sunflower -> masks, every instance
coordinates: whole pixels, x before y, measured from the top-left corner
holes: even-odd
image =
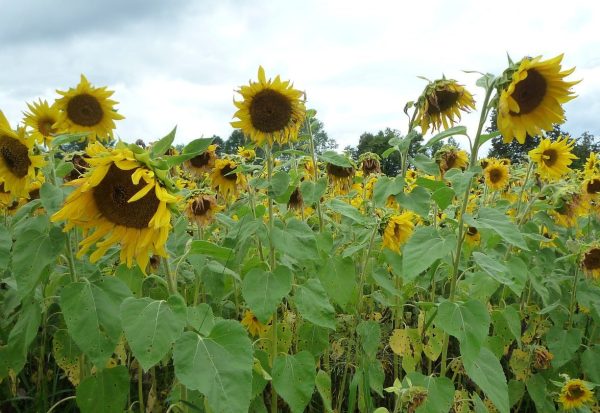
[[[213,195],[201,194],[188,200],[185,211],[186,215],[190,221],[195,223],[199,227],[205,227],[213,221],[215,213],[219,210],[216,199]]]
[[[583,183],[583,189],[586,194],[590,196],[594,196],[600,194],[600,175],[597,175],[584,180]]]
[[[557,224],[563,227],[576,227],[579,218],[587,214],[587,206],[584,197],[577,193],[570,194],[566,194],[558,199],[558,203],[550,213],[554,217]]]
[[[361,169],[365,177],[371,174],[381,173],[380,157],[376,154],[371,152],[364,152],[359,158],[359,162],[361,166]]]
[[[453,168],[458,168],[462,170],[466,169],[469,163],[469,158],[467,153],[463,150],[461,150],[451,145],[446,145],[436,152],[435,159],[439,166],[442,177],[444,173]]]
[[[584,177],[588,178],[596,175],[600,175],[600,159],[597,153],[591,152],[586,161],[584,168]]]
[[[239,172],[233,172],[238,168],[238,164],[233,159],[217,159],[210,175],[213,190],[219,191],[217,192],[227,199],[237,194],[239,186],[243,186],[247,183],[243,174]]]
[[[417,121],[421,125],[422,134],[425,135],[430,127],[434,130],[440,130],[442,126],[446,130],[453,125],[456,121],[461,119],[461,111],[468,112],[472,109],[475,109],[475,103],[472,95],[461,85],[455,80],[440,79],[429,83],[420,97],[417,103],[418,111]]]
[[[31,137],[38,143],[48,145],[54,136],[61,132],[56,128],[52,126],[59,121],[60,113],[55,104],[50,106],[47,101],[39,99],[41,100],[28,105],[30,112],[25,112],[24,124],[32,128]]]
[[[484,171],[485,182],[488,187],[492,190],[500,190],[504,189],[507,185],[509,181],[509,167],[500,160],[494,159],[488,159],[488,163]]]
[[[580,81],[567,82],[563,79],[572,73],[575,68],[561,71],[561,63],[563,54],[542,62],[540,57],[522,59],[510,77],[510,81],[501,86],[498,108],[498,128],[503,137],[503,142],[508,143],[516,138],[520,144],[524,144],[527,135],[533,136],[541,134],[541,130],[552,130],[554,124],[562,124],[565,120],[564,111],[561,105],[567,102],[575,97],[570,88]]]
[[[596,247],[592,247],[587,251],[585,252],[582,260],[582,264],[584,271],[595,279],[600,279],[600,248]]]
[[[295,189],[290,196],[290,197],[287,204],[288,209],[300,209],[304,206],[304,202],[302,194],[299,187],[296,187]]]
[[[238,91],[243,97],[242,101],[234,101],[234,104],[238,109],[234,115],[238,120],[230,123],[235,128],[240,128],[245,135],[258,145],[262,145],[266,140],[270,146],[275,142],[283,144],[296,140],[300,128],[305,117],[306,109],[302,100],[303,92],[293,88],[289,81],[282,81],[278,75],[274,80],[266,79],[264,69],[260,66],[258,70],[258,82],[250,81],[249,86],[242,86]]]
[[[13,197],[11,193],[4,190],[4,182],[0,182],[0,209],[4,209],[10,207],[13,203]]]
[[[246,310],[242,319],[240,323],[245,326],[248,331],[252,336],[256,336],[264,330],[266,326],[262,324],[250,310]]]
[[[555,241],[557,237],[556,233],[551,233],[548,227],[544,225],[543,227],[542,225],[542,234],[541,234],[545,239],[546,240],[540,242],[540,248],[551,248],[556,247]]]
[[[551,362],[554,358],[554,356],[546,347],[542,346],[536,346],[534,352],[534,367],[539,370],[544,370],[550,368]]]
[[[335,165],[331,163],[327,163],[326,166],[327,175],[332,183],[335,191],[340,194],[346,194],[352,186],[355,170],[353,166],[347,167]]]
[[[399,215],[392,215],[384,231],[383,238],[383,246],[395,252],[399,252],[400,246],[404,244],[412,234],[414,227],[414,215],[410,212],[405,212]]]
[[[36,168],[41,168],[44,164],[44,160],[42,155],[33,155],[32,151],[34,143],[33,139],[25,134],[25,129],[19,128],[16,132],[12,130],[2,112],[0,110],[0,183],[3,183],[3,191],[11,193],[15,197],[19,197],[28,198],[29,186],[36,176]]]
[[[245,159],[245,160],[249,162],[253,161],[256,157],[256,154],[254,150],[250,148],[239,147],[237,153],[238,151],[238,155]]]
[[[216,154],[217,146],[218,145],[212,144],[208,146],[206,151],[201,154],[194,157],[184,162],[184,164],[187,170],[192,174],[197,177],[201,176],[205,173],[209,173],[214,167],[217,156]]]
[[[82,73],[80,82],[75,89],[71,88],[67,91],[56,91],[64,97],[56,100],[55,105],[60,111],[60,115],[58,121],[52,126],[70,133],[89,132],[89,138],[91,142],[95,142],[97,138],[102,141],[109,141],[113,139],[113,131],[115,127],[114,121],[124,119],[124,117],[116,112],[113,106],[119,103],[108,98],[115,92],[107,90],[106,87],[97,88],[92,86]]]
[[[52,216],[52,222],[67,220],[65,232],[76,226],[82,228],[87,237],[81,242],[78,257],[82,256],[96,243],[96,249],[89,258],[92,263],[101,258],[111,246],[118,243],[121,245],[120,260],[130,267],[136,262],[144,272],[152,254],[167,257],[165,246],[171,226],[171,214],[169,208],[177,201],[176,197],[168,193],[161,181],[157,179],[153,171],[137,160],[131,150],[123,147],[112,150],[104,148],[98,141],[87,147],[88,161],[90,169],[84,176],[68,183],[76,188],[67,198],[62,209]]]
[[[473,246],[479,245],[480,244],[481,236],[477,228],[472,226],[469,226],[465,234],[465,239],[468,245]]]
[[[568,139],[561,137],[553,142],[548,139],[542,139],[539,146],[529,152],[529,157],[538,165],[538,171],[542,178],[549,180],[557,180],[570,171],[569,165],[571,164],[573,159],[578,159],[571,151],[574,145],[575,141],[568,142]]]
[[[564,410],[568,410],[580,407],[592,401],[594,397],[592,391],[590,390],[585,382],[579,379],[569,379],[564,385],[561,390],[559,401],[561,403]]]

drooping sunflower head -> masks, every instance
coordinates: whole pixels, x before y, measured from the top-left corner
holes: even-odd
[[[249,85],[242,86],[238,91],[244,100],[233,102],[238,109],[234,115],[238,119],[230,124],[235,128],[240,128],[245,135],[259,146],[266,142],[271,145],[275,142],[282,144],[297,140],[298,133],[307,112],[302,98],[304,92],[294,89],[290,81],[282,81],[278,75],[274,80],[266,78],[265,72],[261,65],[258,71],[258,82],[250,81]]]
[[[583,254],[582,262],[582,266],[584,270],[587,274],[595,279],[600,279],[600,248],[597,246],[590,248]]]
[[[575,68],[562,71],[561,64],[563,54],[542,62],[541,56],[533,58],[525,58],[505,72],[505,81],[500,83],[499,88],[498,115],[497,121],[499,130],[506,144],[516,138],[520,144],[524,144],[527,135],[534,136],[539,135],[542,130],[552,130],[554,123],[562,124],[565,120],[564,111],[561,105],[576,97],[570,88],[580,81],[568,82],[563,79],[573,72]]]
[[[563,227],[576,227],[579,218],[587,214],[588,210],[588,205],[586,205],[585,199],[579,193],[565,192],[555,201],[555,207],[550,213],[554,218],[557,224]]]
[[[492,190],[500,190],[504,189],[507,185],[509,181],[509,170],[508,166],[504,164],[501,160],[495,159],[489,159],[488,164],[484,170],[485,184]]]
[[[575,141],[570,141],[570,143],[567,138],[561,137],[553,142],[549,139],[542,139],[539,146],[533,150],[529,151],[529,155],[532,161],[536,162],[538,168],[538,172],[542,178],[551,181],[559,180],[560,178],[571,170],[569,166],[576,157],[571,151],[574,145]]]
[[[24,123],[27,126],[31,128],[31,137],[38,143],[48,145],[51,141],[54,135],[61,133],[61,131],[54,126],[59,120],[60,112],[54,103],[51,107],[46,100],[40,100],[32,104],[28,104],[29,112],[25,112]]]
[[[569,379],[564,385],[561,390],[559,401],[561,403],[564,410],[568,410],[580,407],[593,401],[594,396],[591,390],[585,382],[579,379]]]
[[[73,166],[71,172],[64,177],[65,181],[71,181],[80,178],[88,169],[90,165],[87,163],[86,159],[89,159],[89,156],[85,153],[73,153],[70,160]]]
[[[461,111],[469,113],[471,109],[475,109],[475,103],[472,95],[461,85],[456,80],[448,79],[442,79],[429,83],[425,88],[417,103],[418,110],[417,121],[421,128],[423,135],[426,134],[430,127],[434,130],[448,129],[457,121],[461,119]]]
[[[451,145],[444,145],[435,155],[435,159],[439,166],[442,176],[449,170],[453,168],[457,168],[463,170],[467,169],[469,162],[469,157],[465,150],[461,150]]]
[[[243,186],[247,183],[242,172],[234,172],[239,167],[238,163],[232,159],[216,159],[213,170],[210,174],[211,184],[212,188],[226,199],[229,199],[237,194],[239,187]]]
[[[249,162],[253,161],[256,157],[256,153],[253,149],[244,147],[239,147],[237,152],[240,157],[241,157],[248,162]]]
[[[33,155],[34,140],[25,133],[25,129],[21,128],[16,131],[12,130],[2,112],[0,110],[0,183],[4,183],[4,191],[10,193],[15,197],[19,197],[28,198],[29,186],[36,177],[36,168],[41,168],[44,164],[43,156],[39,155]]]
[[[59,118],[53,127],[69,133],[89,132],[88,137],[92,143],[97,139],[101,141],[109,141],[113,139],[113,131],[115,128],[115,120],[125,119],[122,115],[118,114],[114,108],[117,102],[109,98],[113,95],[114,91],[110,91],[105,87],[97,88],[91,85],[84,75],[81,75],[80,83],[75,88],[71,88],[67,91],[57,91],[62,97],[56,100],[55,105],[60,112]]]
[[[189,220],[194,223],[199,227],[207,227],[214,219],[214,214],[220,210],[214,195],[206,194],[200,194],[200,195],[190,198],[187,203],[185,213]]]
[[[359,161],[361,169],[365,177],[371,174],[381,173],[381,166],[380,162],[381,158],[375,153],[370,152],[366,152],[361,154],[358,161]]]
[[[588,178],[600,175],[600,158],[597,153],[591,152],[588,157],[584,166],[584,178]]]
[[[287,205],[289,209],[300,209],[304,206],[304,202],[302,194],[300,190],[300,187],[296,187],[295,189],[290,196]]]
[[[583,183],[583,191],[588,197],[593,199],[597,198],[600,193],[600,173],[599,175],[593,176],[584,180]]]
[[[245,310],[244,316],[240,322],[247,330],[252,336],[256,336],[267,327],[260,322],[256,316],[249,310]]]
[[[355,174],[355,170],[353,166],[341,166],[330,163],[326,163],[326,169],[328,177],[334,188],[334,191],[339,194],[347,194],[351,187],[353,182],[353,178]]]
[[[187,170],[193,175],[197,177],[201,176],[205,173],[210,173],[213,168],[214,168],[217,157],[216,152],[218,145],[212,144],[208,146],[206,151],[201,154],[194,157],[184,162],[184,164]]]
[[[473,246],[480,245],[481,235],[477,228],[472,226],[469,226],[466,231],[465,234],[465,239],[468,245]]]
[[[312,159],[309,157],[305,157],[300,160],[300,164],[303,168],[302,174],[303,178],[311,180],[314,179],[315,175],[315,166]]]
[[[90,255],[90,261],[95,262],[103,256],[112,245],[121,244],[120,260],[130,267],[137,263],[144,272],[152,254],[166,256],[165,244],[171,227],[171,210],[178,199],[169,193],[164,184],[146,165],[137,160],[134,153],[128,148],[107,149],[97,142],[87,147],[90,169],[82,177],[68,183],[76,188],[67,198],[62,209],[52,216],[51,221],[67,221],[65,231],[75,226],[82,228],[87,236],[80,244],[79,257],[83,255],[95,244],[97,249]]]
[[[400,252],[400,246],[407,242],[414,230],[415,225],[414,222],[414,214],[410,212],[405,212],[399,215],[392,215],[389,220],[384,230],[383,237],[383,247],[384,247],[396,252]]]
[[[553,360],[554,356],[546,347],[542,346],[536,346],[534,352],[534,367],[539,370],[545,370],[551,367],[551,361]]]

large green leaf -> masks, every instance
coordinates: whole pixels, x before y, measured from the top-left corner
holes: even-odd
[[[490,320],[490,316],[486,307],[482,302],[475,300],[471,300],[466,302],[456,302],[444,301],[439,306],[435,321],[435,324],[447,333],[457,338],[461,342],[462,350],[466,347],[474,349],[477,352],[481,344],[488,335]]]
[[[295,355],[282,355],[275,358],[272,371],[273,384],[277,392],[290,407],[292,413],[303,413],[311,398],[315,384],[316,373],[314,356],[306,351],[302,351]]]
[[[254,314],[262,323],[266,323],[282,300],[290,291],[292,287],[292,274],[290,269],[284,266],[279,266],[272,272],[265,271],[260,268],[254,268],[245,275],[242,286],[242,294]]]
[[[224,264],[233,259],[235,255],[234,251],[230,248],[223,247],[208,241],[202,240],[193,240],[190,245],[189,254],[200,254],[209,256],[214,258],[220,262]]]
[[[139,299],[129,297],[123,301],[120,307],[120,314],[124,332],[132,352],[143,368],[147,371],[161,360],[170,349],[172,345],[181,335],[187,319],[187,313],[185,303],[180,296],[172,295],[167,301],[161,300],[153,300],[147,297]]]
[[[127,367],[121,365],[113,368],[106,369],[99,371],[83,380],[76,390],[76,398],[77,404],[82,413],[123,413],[129,392],[129,376]]]
[[[510,221],[507,215],[499,210],[487,207],[483,207],[479,210],[477,218],[475,218],[468,214],[465,214],[464,220],[469,225],[480,229],[485,228],[490,229],[496,233],[507,242],[524,250],[528,250],[526,243],[517,225]]]
[[[341,214],[341,215],[350,219],[358,224],[365,225],[369,221],[366,216],[360,213],[356,208],[351,205],[336,198],[334,198],[326,204],[328,208],[337,213]]]
[[[187,307],[187,324],[191,327],[195,329],[201,334],[206,336],[210,334],[210,332],[214,326],[215,322],[215,318],[212,309],[207,303],[202,303],[195,307]]]
[[[329,346],[329,330],[323,327],[317,326],[311,323],[302,323],[298,331],[298,351],[305,350],[309,351],[316,357],[320,356]]]
[[[300,190],[305,204],[309,206],[321,201],[320,200],[325,192],[327,186],[327,182],[325,178],[322,178],[315,182],[307,180],[300,183]]]
[[[285,227],[281,227],[277,226],[273,228],[272,235],[272,241],[276,249],[295,259],[300,261],[305,260],[314,260],[319,258],[315,236],[311,228],[304,222],[294,219],[290,219]]]
[[[356,328],[356,331],[360,339],[361,346],[366,355],[371,359],[375,359],[379,347],[381,336],[381,330],[380,326],[377,322],[373,321],[361,321]]]
[[[403,272],[402,276],[408,281],[414,280],[420,273],[428,268],[437,260],[447,256],[456,248],[456,237],[452,234],[441,236],[435,228],[429,227],[418,227],[408,241],[403,250]]]
[[[103,277],[93,283],[86,279],[82,281],[71,283],[64,287],[60,295],[60,304],[67,326],[70,335],[79,347],[99,369],[104,368],[106,362],[113,352],[121,335],[121,322],[119,314],[120,305],[131,293],[126,285],[118,279],[109,277]]]
[[[284,171],[277,171],[272,177],[271,182],[269,187],[269,191],[270,195],[274,197],[278,197],[285,193],[288,189],[290,182],[290,177],[288,173]]]
[[[428,217],[431,206],[431,194],[425,188],[419,187],[415,187],[411,192],[407,193],[400,193],[396,195],[396,199],[398,203],[402,207],[410,210],[425,218]]]
[[[484,392],[493,403],[500,413],[508,413],[510,409],[509,407],[508,386],[502,367],[499,361],[491,351],[485,347],[481,347],[478,354],[474,355],[469,352],[462,354],[464,367],[467,374]]]
[[[305,284],[298,286],[295,293],[295,301],[298,309],[303,318],[319,326],[335,330],[335,312],[333,307],[330,303],[322,286],[318,279],[311,278]]]
[[[12,245],[12,238],[9,231],[4,225],[0,224],[0,271],[4,271],[8,266],[10,259],[10,253]]]
[[[389,196],[396,195],[403,191],[404,183],[401,176],[397,176],[396,178],[391,178],[386,176],[382,176],[377,179],[373,188],[373,200],[376,207],[383,207],[386,203]]]
[[[582,331],[578,329],[565,330],[560,326],[553,326],[546,334],[547,346],[554,356],[552,360],[552,365],[556,370],[571,360],[581,345],[582,337]]]
[[[206,396],[210,408],[216,413],[247,413],[250,404],[252,381],[253,355],[252,344],[245,330],[238,322],[231,320],[219,320],[215,324],[209,335],[205,337],[201,336],[194,332],[186,332],[176,341],[173,352],[175,374],[179,381],[189,389],[198,390]]]
[[[58,211],[62,206],[64,198],[64,194],[61,188],[51,184],[47,182],[44,182],[40,189],[40,199],[42,204],[48,215],[51,215]]]
[[[326,162],[337,166],[344,167],[352,167],[352,164],[346,156],[339,154],[334,151],[326,151],[319,156],[319,161]]]
[[[465,126],[460,126],[460,125],[445,130],[432,137],[424,146],[425,149],[448,137],[459,135],[467,135],[467,130]]]
[[[589,380],[595,383],[600,384],[600,345],[596,344],[587,349],[582,355],[581,359],[582,363],[581,364],[584,372],[589,378]]]
[[[545,381],[541,374],[533,374],[526,382],[527,391],[533,401],[538,412],[546,412],[551,413],[556,412],[555,405],[549,390]]]
[[[324,407],[326,413],[333,413],[332,402],[332,387],[331,378],[329,374],[322,370],[319,370],[316,376],[315,384],[320,395],[322,399]]]
[[[22,370],[27,360],[27,356],[29,347],[37,335],[39,326],[41,322],[41,309],[38,303],[29,301],[25,301],[22,305],[21,312],[17,321],[9,334],[6,346],[0,346],[0,380],[7,377],[9,368],[17,374]]]
[[[353,259],[349,257],[344,258],[339,256],[334,256],[326,262],[325,266],[318,272],[318,276],[328,296],[337,304],[346,309],[347,304],[355,301],[357,289],[356,282],[356,265]]]
[[[150,149],[150,156],[153,158],[158,157],[164,155],[171,146],[174,140],[177,127],[175,127],[171,132],[161,139],[153,144]]]
[[[520,296],[524,287],[524,283],[520,273],[509,270],[507,267],[500,263],[498,258],[493,258],[481,252],[473,252],[472,256],[479,267],[486,273],[501,284],[508,287],[518,296]]]
[[[427,396],[423,404],[417,408],[416,413],[437,413],[448,412],[451,408],[454,396],[454,386],[451,380],[445,377],[438,377],[424,376],[422,373],[414,372],[407,375],[407,376],[415,386],[421,386],[427,389]]]
[[[19,297],[26,297],[39,283],[46,267],[54,263],[58,256],[62,251],[65,245],[65,236],[62,232],[59,227],[52,225],[46,215],[41,215],[24,221],[17,226],[14,236],[16,240],[13,246],[12,269],[17,282]]]
[[[455,196],[455,192],[452,188],[444,186],[434,191],[431,197],[436,203],[441,210],[445,210],[452,202]]]

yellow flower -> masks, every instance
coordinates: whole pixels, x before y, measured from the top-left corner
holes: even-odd
[[[65,232],[75,226],[83,228],[86,237],[80,244],[79,257],[83,256],[94,243],[97,249],[89,256],[92,263],[100,259],[112,245],[121,244],[120,259],[131,268],[136,261],[144,272],[151,255],[168,256],[165,247],[171,225],[171,214],[169,207],[177,201],[176,197],[168,193],[161,181],[156,178],[154,172],[138,161],[131,150],[122,148],[111,150],[105,148],[98,141],[88,147],[90,170],[81,178],[71,181],[68,185],[77,187],[67,198],[64,207],[52,216],[52,222],[66,220]]]
[[[585,163],[584,168],[584,177],[587,178],[600,174],[600,159],[597,153],[591,152]]]
[[[251,161],[255,159],[256,155],[255,151],[254,150],[249,148],[239,147],[238,150],[238,155],[245,159],[247,161]]]
[[[588,195],[590,197],[594,197],[599,194],[600,194],[600,173],[599,175],[593,176],[584,180],[583,183],[583,189],[584,193]]]
[[[557,235],[550,232],[547,226],[543,225],[545,226],[542,226],[542,235],[546,240],[540,242],[540,248],[553,248],[557,246],[554,242],[554,241],[557,237]]]
[[[475,103],[472,95],[461,85],[454,80],[441,79],[428,84],[418,101],[417,104],[419,110],[417,118],[422,130],[422,135],[426,134],[430,126],[434,130],[440,130],[442,126],[445,130],[453,125],[456,121],[461,119],[461,111],[470,112],[470,109],[475,109]]]
[[[592,401],[594,397],[592,391],[587,386],[585,382],[579,379],[570,379],[563,385],[559,398],[559,402],[562,403],[563,409],[568,410],[580,407]]]
[[[492,190],[501,190],[505,188],[509,181],[509,169],[507,165],[500,160],[494,159],[489,159],[486,167],[484,170],[485,184]]]
[[[503,137],[504,142],[509,143],[515,138],[523,145],[527,135],[533,136],[541,134],[541,130],[552,130],[554,124],[559,124],[565,121],[564,111],[561,105],[575,97],[570,88],[580,81],[567,82],[563,79],[572,73],[575,68],[561,71],[561,63],[563,54],[542,62],[540,56],[533,58],[524,58],[512,75],[510,83],[501,91],[498,106],[498,128]]]
[[[588,249],[584,254],[582,261],[582,265],[585,272],[589,275],[595,279],[600,279],[600,248],[595,247]]]
[[[75,89],[71,88],[67,91],[56,91],[64,97],[56,100],[55,105],[60,111],[60,117],[53,127],[70,133],[89,132],[89,138],[91,142],[95,142],[97,138],[102,141],[109,141],[113,139],[113,131],[115,128],[115,120],[125,119],[124,117],[116,112],[113,106],[119,103],[108,98],[115,92],[108,90],[104,87],[97,88],[92,86],[85,76],[81,74],[81,80]]]
[[[41,168],[44,164],[44,160],[42,156],[38,155],[33,155],[33,148],[34,142],[32,138],[26,135],[23,128],[13,131],[3,113],[0,110],[0,183],[3,183],[3,192],[7,192],[11,193],[13,197],[19,197],[28,198],[29,186],[36,176],[36,168]]]
[[[455,147],[450,145],[447,145],[443,147],[436,153],[435,158],[439,166],[441,174],[444,175],[444,173],[453,168],[457,168],[462,170],[466,169],[469,163],[469,158],[466,152]]]
[[[365,177],[371,174],[381,173],[380,157],[376,154],[371,152],[364,152],[359,158],[360,166],[363,173]]]
[[[326,165],[326,169],[330,182],[332,182],[335,192],[339,194],[347,194],[352,185],[355,172],[353,166],[345,167],[327,163]]]
[[[184,164],[187,170],[193,175],[197,177],[201,176],[205,173],[210,173],[214,167],[217,157],[216,153],[217,145],[210,144],[205,152],[190,159],[184,162]]]
[[[278,75],[274,80],[266,79],[265,72],[261,65],[258,71],[258,82],[250,81],[249,86],[242,86],[238,91],[243,97],[242,101],[233,101],[238,109],[234,115],[238,120],[230,123],[235,128],[240,128],[245,135],[258,145],[262,145],[266,140],[270,146],[275,142],[283,144],[296,140],[300,128],[305,116],[306,109],[302,100],[303,92],[293,88],[289,81],[282,81]]]
[[[412,234],[414,227],[414,221],[413,223],[414,215],[410,212],[405,212],[399,215],[392,215],[384,231],[383,238],[383,246],[395,252],[399,252],[400,246],[404,244]]]
[[[204,227],[210,224],[214,218],[214,214],[221,209],[217,205],[216,199],[213,195],[201,194],[188,200],[185,211],[186,215],[190,221],[195,223],[198,227]]]
[[[50,106],[47,101],[39,99],[39,101],[28,105],[30,112],[25,112],[24,124],[32,128],[33,130],[31,134],[32,138],[38,143],[48,145],[51,141],[54,135],[61,132],[56,128],[52,126],[57,123],[59,119],[60,113],[55,104]]]
[[[529,152],[529,157],[537,164],[539,173],[542,178],[549,180],[557,180],[570,171],[569,165],[571,164],[573,159],[577,159],[577,157],[571,153],[575,141],[568,142],[566,138],[561,137],[553,142],[548,139],[542,139],[539,146]]]
[[[248,331],[252,336],[256,336],[264,330],[266,326],[262,324],[250,310],[246,310],[242,319],[240,323],[245,326]]]
[[[479,232],[476,227],[469,226],[465,234],[465,239],[468,245],[473,246],[479,245],[481,237]]]
[[[246,185],[246,181],[242,173],[236,172],[232,172],[239,166],[234,160],[228,159],[217,159],[210,175],[212,188],[227,199],[238,194],[238,187]]]

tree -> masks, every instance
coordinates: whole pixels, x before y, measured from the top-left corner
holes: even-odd
[[[311,126],[311,130],[314,141],[315,151],[318,155],[328,150],[335,150],[338,146],[337,142],[332,138],[329,137],[327,133],[324,129],[324,123],[315,118],[312,118]],[[309,134],[306,122],[305,122],[302,127],[300,131],[300,136],[305,136]]]
[[[236,128],[231,134],[228,139],[224,142],[223,146],[222,153],[227,154],[237,154],[238,147],[245,146],[246,140],[242,131]]]
[[[395,137],[401,137],[400,131],[388,128],[375,134],[365,132],[360,136],[359,143],[356,149],[357,155],[367,152],[372,152],[377,154],[382,157],[381,164],[382,172],[389,176],[395,176],[400,173],[401,162],[400,161],[400,156],[398,152],[394,152],[384,160],[382,155],[385,151],[390,148],[389,140]],[[409,149],[409,156],[414,157],[421,146],[423,139],[420,134],[419,137],[413,140]]]

